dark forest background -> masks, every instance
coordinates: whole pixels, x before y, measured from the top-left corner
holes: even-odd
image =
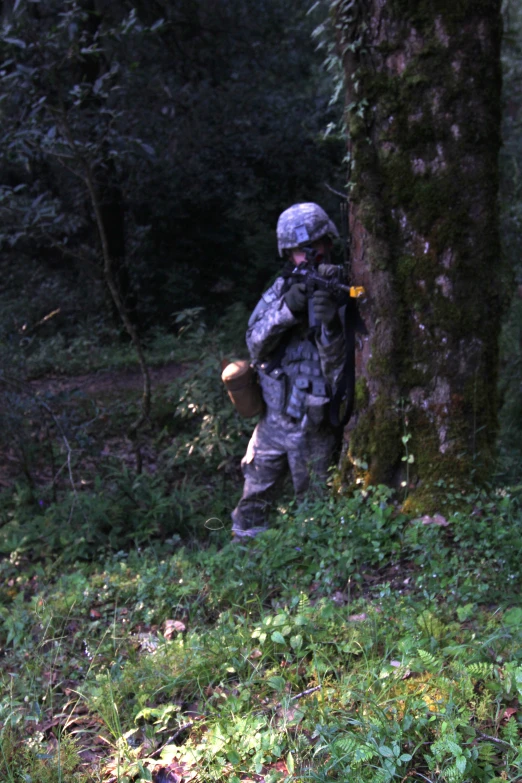
[[[304,3],[185,0],[175,3],[87,2],[4,3],[3,61],[0,71],[3,93],[0,125],[4,142],[0,158],[4,336],[25,323],[32,326],[58,307],[61,313],[45,324],[46,334],[56,329],[65,337],[83,327],[100,328],[112,319],[101,275],[100,237],[92,197],[85,182],[84,164],[90,169],[121,294],[134,322],[142,333],[154,327],[171,330],[175,311],[203,305],[215,320],[232,301],[252,305],[278,266],[274,228],[280,211],[298,200],[317,200],[338,219],[339,200],[324,184],[345,193],[344,143],[340,135],[341,104],[331,98],[335,87],[332,70],[324,69],[326,49],[312,32],[325,21],[325,3],[310,11]]]
[[[279,213],[297,200],[317,200],[338,223],[341,196],[348,193],[349,161],[346,151],[345,105],[342,72],[335,45],[334,3],[271,2],[238,0],[157,2],[11,0],[2,4],[0,199],[0,341],[4,371],[26,378],[116,363],[118,350],[131,342],[106,283],[109,270],[134,329],[146,345],[177,334],[180,327],[199,319],[211,327],[232,316],[236,335],[241,335],[247,314],[279,267],[274,230]],[[522,329],[519,245],[521,206],[520,82],[521,14],[515,2],[504,3],[504,97],[503,146],[500,159],[503,251],[511,267],[513,296],[502,339],[501,473],[518,476],[522,427],[520,347]]]

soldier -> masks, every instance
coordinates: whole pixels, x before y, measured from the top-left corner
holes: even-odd
[[[238,539],[255,536],[266,529],[268,508],[277,482],[289,468],[296,496],[300,500],[310,487],[311,479],[324,486],[328,470],[339,433],[329,422],[328,411],[333,391],[338,388],[345,358],[345,339],[342,309],[331,292],[318,290],[313,293],[313,310],[317,324],[313,329],[309,326],[307,286],[302,280],[293,273],[295,267],[307,262],[305,250],[312,256],[320,274],[328,276],[339,269],[329,263],[333,236],[338,237],[337,228],[321,207],[314,203],[300,203],[292,206],[280,215],[277,226],[278,253],[287,260],[281,275],[262,296],[249,320],[246,340],[252,363],[257,369],[266,409],[255,429],[241,464],[245,480],[241,499],[232,513],[232,535]]]

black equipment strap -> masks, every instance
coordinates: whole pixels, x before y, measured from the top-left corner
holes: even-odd
[[[339,381],[331,400],[329,416],[331,426],[335,428],[343,427],[348,423],[353,411],[355,395],[355,341],[356,327],[359,319],[355,299],[348,297],[344,311],[344,322],[343,327],[346,345],[345,360]]]

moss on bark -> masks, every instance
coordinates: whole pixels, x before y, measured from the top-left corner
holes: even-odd
[[[434,19],[439,18],[443,20],[450,34],[454,35],[469,20],[471,11],[475,15],[484,16],[488,19],[499,5],[493,0],[388,0],[389,11],[396,17],[402,18],[410,23],[424,29],[432,27]]]

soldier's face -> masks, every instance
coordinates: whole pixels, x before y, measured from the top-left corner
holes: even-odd
[[[320,239],[309,243],[308,242],[307,247],[313,247],[317,252],[317,257],[318,255],[317,263],[321,262],[326,254],[328,249],[326,242],[322,239]],[[306,261],[306,255],[304,250],[300,248],[295,248],[290,250],[290,255],[294,265],[298,266]]]

